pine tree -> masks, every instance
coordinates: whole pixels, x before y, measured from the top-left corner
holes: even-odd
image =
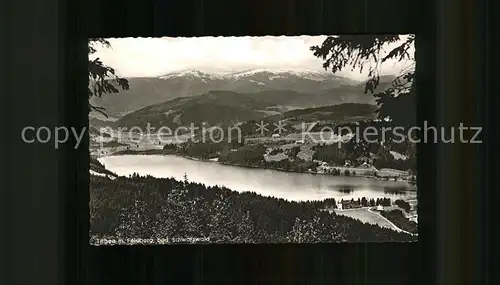
[[[324,60],[323,68],[328,69],[329,67],[334,74],[346,68],[360,68],[360,70],[368,70],[368,80],[365,87],[365,94],[369,92],[376,98],[377,103],[380,107],[377,112],[379,118],[390,117],[394,125],[398,126],[407,127],[415,125],[415,117],[407,114],[415,114],[415,98],[416,92],[414,83],[415,77],[415,59],[412,50],[414,46],[415,35],[411,34],[404,39],[396,35],[345,35],[328,37],[321,45],[310,47],[315,56]],[[397,78],[394,79],[391,84],[385,84],[380,81],[380,67],[390,59],[394,59],[400,61],[408,61],[409,65],[406,65]],[[387,50],[388,45],[399,41],[397,47]]]
[[[118,224],[116,228],[116,231],[114,235],[119,238],[125,237],[128,231],[128,227],[129,219],[126,211],[125,208],[120,210],[118,218]]]
[[[238,243],[253,243],[255,242],[254,237],[253,238],[255,227],[254,229],[254,224],[249,211],[246,211],[246,213],[243,213],[241,219],[241,223],[240,221],[237,225],[237,229],[238,235],[234,241]]]
[[[229,211],[230,207],[230,203],[229,199],[220,194],[219,196],[214,198],[211,205],[209,223],[209,233],[210,241],[218,243],[230,242],[232,239],[232,225]]]
[[[186,199],[185,197],[186,193],[183,186],[176,188],[172,189],[170,193],[167,196],[164,205],[162,205],[161,210],[158,216],[157,216],[161,223],[160,227],[163,231],[159,234],[163,237],[170,237],[168,238],[177,237],[185,238],[185,229],[183,220],[186,212]]]
[[[177,229],[175,213],[175,209],[173,209],[171,203],[165,198],[162,202],[160,207],[155,217],[155,225],[154,223],[155,232],[154,237],[160,239],[164,239],[171,238],[176,236],[176,229]]]
[[[204,237],[204,231],[201,217],[203,214],[204,202],[202,197],[196,197],[187,201],[184,203],[185,209],[183,218],[184,230],[185,234],[189,237]]]
[[[334,219],[333,223],[330,220],[324,228],[322,236],[322,242],[344,242],[348,240],[346,224],[343,222],[336,221],[336,217],[334,216],[330,216],[329,219]]]
[[[108,117],[103,107],[91,105],[90,98],[94,96],[99,98],[105,94],[119,93],[121,90],[129,90],[129,83],[127,79],[117,76],[114,69],[108,66],[104,65],[102,61],[98,58],[94,59],[90,59],[90,56],[96,52],[99,45],[107,48],[111,47],[109,41],[103,38],[91,38],[88,43],[89,54],[88,65],[88,78],[89,76],[88,95],[89,101],[88,106],[89,112],[96,111]]]
[[[364,196],[361,200],[361,203],[362,207],[367,207],[368,206],[368,202],[366,198]]]
[[[324,241],[324,235],[326,228],[326,227],[323,220],[320,216],[316,215],[312,220],[312,221],[308,223],[308,242],[313,243],[318,243]]]
[[[296,217],[294,225],[288,235],[288,241],[291,242],[296,243],[300,243],[304,242],[305,238],[303,234],[304,232],[304,228],[305,228],[304,224],[300,218],[298,217]]]
[[[119,223],[117,231],[118,235],[125,238],[149,238],[152,234],[151,220],[148,214],[146,202],[138,199],[137,194],[133,202],[121,211],[119,217]]]
[[[307,219],[301,219],[297,217],[294,225],[292,229],[288,235],[288,241],[296,243],[314,243],[321,242],[321,235],[322,225],[321,221],[319,217],[315,217],[311,220]]]

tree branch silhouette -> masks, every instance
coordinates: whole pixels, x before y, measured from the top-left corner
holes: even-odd
[[[88,95],[89,101],[88,105],[89,113],[95,111],[100,113],[107,117],[108,117],[105,113],[105,108],[92,105],[89,100],[94,96],[99,98],[105,94],[115,94],[123,90],[129,90],[129,85],[128,80],[117,75],[116,74],[114,69],[103,64],[100,58],[90,59],[90,56],[96,52],[99,45],[107,48],[111,48],[109,41],[103,38],[90,38],[88,45],[89,50],[88,71],[89,82],[88,87]]]
[[[359,68],[361,73],[368,68],[368,79],[366,82],[364,93],[369,93],[374,96],[379,107],[377,111],[379,119],[390,117],[392,124],[406,128],[415,125],[416,121],[414,115],[416,111],[415,100],[415,65],[414,56],[409,51],[414,43],[415,35],[410,34],[406,40],[403,40],[401,44],[387,52],[383,49],[391,44],[401,41],[401,37],[397,35],[352,35],[330,36],[320,45],[309,47],[315,56],[324,60],[323,66],[326,70],[330,69],[334,74],[348,67],[352,70]],[[391,86],[384,90],[377,90],[380,84],[380,67],[390,59],[394,59],[400,62],[407,61],[411,61],[411,65],[405,66],[401,72],[392,82]]]

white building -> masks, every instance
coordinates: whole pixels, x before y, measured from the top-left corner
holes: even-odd
[[[279,138],[280,136],[280,134],[272,134],[272,138]]]
[[[366,161],[364,162],[363,163],[360,167],[363,168],[371,168],[371,167],[370,163],[369,165]]]
[[[340,203],[337,203],[337,208],[338,210],[342,210],[343,208],[342,203],[338,202]]]
[[[383,211],[383,206],[382,205],[378,205],[376,208],[377,211]]]

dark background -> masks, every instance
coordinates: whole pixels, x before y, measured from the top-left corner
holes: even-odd
[[[488,205],[494,198],[488,196],[493,175],[493,155],[487,145],[431,144],[418,146],[420,242],[410,244],[255,245],[223,246],[88,247],[88,144],[82,144],[78,150],[72,149],[73,141],[56,151],[51,144],[23,144],[19,132],[26,126],[65,126],[82,127],[87,125],[87,37],[131,37],[228,35],[235,36],[347,34],[358,33],[416,33],[418,119],[437,126],[484,125],[483,140],[488,140],[494,125],[485,122],[496,104],[484,95],[488,91],[487,69],[488,59],[485,44],[487,16],[485,2],[468,0],[411,1],[407,0],[349,1],[290,0],[176,1],[95,1],[31,0],[8,3],[3,10],[8,39],[3,37],[5,63],[1,79],[1,143],[5,144],[0,174],[1,206],[0,280],[8,284],[113,284],[126,281],[136,284],[213,284],[292,284],[434,284],[482,284],[489,268],[485,253],[490,251],[486,238]]]

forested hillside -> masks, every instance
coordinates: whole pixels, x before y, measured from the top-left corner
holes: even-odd
[[[325,242],[414,241],[415,237],[348,218],[320,210],[335,203],[334,199],[312,202],[292,202],[281,199],[260,196],[254,193],[238,193],[221,187],[209,187],[187,181],[177,181],[173,179],[160,179],[134,175],[128,178],[122,177],[112,180],[97,176],[91,176],[90,195],[91,235],[95,238],[155,238],[159,239],[172,238],[209,238],[209,243],[248,243]]]

